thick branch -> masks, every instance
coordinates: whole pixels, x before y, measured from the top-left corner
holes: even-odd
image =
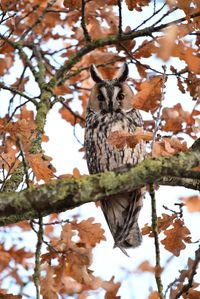
[[[25,190],[18,193],[0,193],[0,225],[4,225],[27,219],[32,219],[47,215],[54,212],[58,212],[73,208],[88,202],[96,201],[102,198],[107,198],[111,195],[120,193],[130,191],[143,186],[148,183],[152,183],[157,181],[163,177],[170,176],[181,177],[185,171],[197,166],[200,164],[200,156],[199,151],[193,152],[191,151],[187,153],[181,153],[170,158],[147,159],[136,166],[131,168],[127,172],[119,173],[110,172],[88,176],[85,176],[77,179],[57,180],[50,183],[31,190],[32,189]]]

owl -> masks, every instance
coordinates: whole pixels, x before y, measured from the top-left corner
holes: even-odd
[[[133,107],[132,103],[133,93],[129,85],[125,82],[129,73],[128,66],[125,62],[119,70],[115,78],[111,80],[104,79],[93,64],[90,69],[91,76],[95,83],[91,91],[87,111],[85,134],[85,140],[86,160],[90,174],[112,171],[118,171],[131,165],[135,165],[143,160],[145,156],[145,145],[143,141],[137,144],[134,149],[127,147],[119,149],[108,142],[109,135],[113,132],[122,130],[130,133],[134,133],[137,127],[142,127],[143,123],[140,113]],[[142,205],[144,192],[140,189],[130,192],[126,192],[111,196],[107,199],[101,199],[101,207],[110,230],[114,240],[114,247],[119,247],[126,255],[126,249],[139,246],[142,239],[138,224],[138,218]]]

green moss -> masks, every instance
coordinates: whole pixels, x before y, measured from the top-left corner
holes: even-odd
[[[24,176],[24,170],[23,163],[20,163],[11,176],[11,178],[6,181],[4,186],[3,189],[4,192],[11,192],[15,191],[23,180]]]

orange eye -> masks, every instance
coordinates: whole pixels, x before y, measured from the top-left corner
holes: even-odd
[[[105,99],[103,95],[101,94],[100,93],[97,97],[98,100],[100,101],[104,101]]]
[[[117,97],[118,100],[123,100],[124,98],[124,94],[123,93],[119,93]]]

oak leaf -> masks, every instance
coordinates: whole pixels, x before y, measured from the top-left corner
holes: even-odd
[[[141,0],[143,1],[139,0],[140,1],[136,0],[138,1],[129,0],[125,0],[125,1],[127,5],[129,10],[131,10],[135,9],[137,11],[142,11],[142,7],[145,6],[149,5],[149,4],[151,0]]]
[[[27,160],[34,173],[36,177],[37,181],[44,180],[45,182],[49,182],[54,176],[54,174],[55,170],[50,167],[50,158],[46,160],[44,160],[44,158],[42,154],[40,153],[36,154],[27,154],[26,157]]]
[[[169,59],[172,53],[173,48],[175,45],[176,38],[178,33],[177,26],[178,25],[173,25],[164,30],[164,37],[158,39],[159,47],[157,50],[157,56],[163,60],[166,61]]]
[[[155,291],[149,295],[148,299],[159,299],[160,297],[158,292],[156,291]]]
[[[108,299],[119,299],[122,297],[118,296],[117,297],[117,293],[121,285],[120,283],[114,283],[114,277],[113,277],[109,280],[111,281],[106,281],[102,282],[102,289],[103,287],[106,291],[105,297],[103,298]]]
[[[136,58],[147,58],[153,55],[151,54],[154,53],[155,53],[157,49],[156,48],[153,42],[151,41],[153,40],[147,41],[149,40],[144,40],[137,51],[135,51],[134,56]]]
[[[173,222],[176,217],[176,215],[174,214],[170,215],[163,213],[162,213],[161,217],[158,217],[157,220],[157,226],[158,234],[167,229]],[[142,231],[142,234],[145,235],[149,234],[149,237],[154,237],[152,230],[152,227],[147,224],[145,224],[141,231]]]
[[[187,48],[185,52],[184,61],[185,59],[185,61],[188,65],[189,70],[197,74],[200,74],[200,58],[196,55],[195,54],[194,50],[191,48]]]
[[[188,150],[186,142],[181,142],[178,138],[174,137],[173,138],[165,137],[158,141],[157,141],[153,143],[152,154],[153,157],[157,157],[161,156],[168,157],[173,155],[179,152],[185,152]]]
[[[143,272],[148,272],[155,273],[155,269],[154,267],[150,265],[149,261],[145,260],[147,261],[142,262],[138,267],[138,271],[139,270]]]
[[[61,114],[62,118],[66,120],[68,122],[73,126],[76,124],[81,123],[81,121],[79,117],[77,117],[75,116],[77,115],[78,116],[79,116],[79,113],[77,112],[74,113],[77,114],[75,115],[74,115],[68,110],[67,109],[64,105],[61,109],[60,107],[59,113]],[[67,104],[68,106],[68,103]]]
[[[162,123],[165,122],[162,126],[162,130],[167,131],[177,132],[182,131],[183,125],[185,122],[187,126],[191,126],[194,125],[195,121],[193,117],[190,112],[186,111],[184,111],[181,105],[182,104],[176,104],[174,107],[170,108],[163,108],[162,113],[161,120],[162,118]]]
[[[185,249],[186,246],[185,243],[191,243],[190,231],[189,230],[184,224],[183,221],[178,219],[172,224],[174,228],[166,230],[164,233],[166,236],[167,237],[160,242],[166,247],[164,248],[168,250],[168,251],[172,252],[175,256],[179,256],[181,250]]]
[[[58,294],[57,294],[55,282],[54,277],[54,271],[52,267],[48,266],[47,269],[45,277],[41,280],[41,294],[42,294],[44,299],[58,299]]]
[[[193,196],[188,197],[184,197],[180,199],[185,203],[185,204],[189,212],[200,212],[200,197],[196,195]]]
[[[78,232],[81,242],[82,242],[89,245],[90,246],[94,247],[98,243],[103,240],[107,240],[106,239],[104,235],[104,231],[101,227],[101,224],[97,223],[92,223],[94,222],[94,218],[92,217],[82,221],[80,223],[72,222],[72,228],[78,230]]]
[[[0,298],[3,299],[22,299],[22,296],[20,295],[6,294],[1,293],[1,290],[0,293]]]
[[[120,130],[122,131],[115,131],[110,134],[107,139],[109,144],[116,146],[116,148],[121,149],[122,149],[126,146],[131,148],[135,148],[136,145],[143,140],[144,141],[149,141],[152,139],[153,135],[151,132],[144,132],[143,129],[138,127],[134,133],[130,133],[126,131]]]
[[[73,171],[73,177],[76,178],[80,178],[81,176],[80,172],[78,168],[74,168]]]
[[[133,96],[133,104],[134,108],[143,110],[147,112],[151,111],[153,112],[160,106],[161,96],[161,90],[163,79],[162,81],[162,76],[156,76],[148,80],[144,81],[140,86],[137,94]]]

